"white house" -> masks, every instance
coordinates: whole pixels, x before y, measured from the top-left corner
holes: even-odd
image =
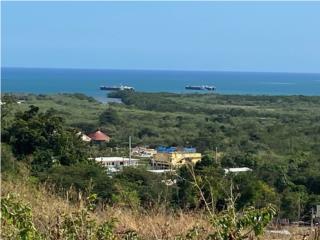
[[[81,137],[81,140],[85,142],[90,142],[91,140],[91,138],[87,136],[88,135],[81,133],[83,132],[78,132],[76,135]]]
[[[251,171],[253,170],[247,167],[240,167],[238,168],[230,168],[224,169],[224,170],[226,174],[229,173],[235,173],[244,172]]]
[[[106,167],[111,171],[117,171],[115,170],[120,169],[124,166],[134,166],[138,165],[138,163],[139,159],[128,158],[120,157],[98,157],[94,159],[96,160],[95,161],[102,163],[102,165]]]

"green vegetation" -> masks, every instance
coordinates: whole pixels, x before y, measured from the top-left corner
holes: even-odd
[[[32,220],[32,213],[30,207],[16,199],[11,195],[1,198],[1,228],[2,226],[1,237],[7,239],[41,239],[41,236],[36,229]]]
[[[104,204],[142,211],[164,207],[175,211],[179,209],[197,211],[203,209],[209,214],[213,229],[221,233],[206,232],[215,239],[241,239],[250,237],[242,235],[245,230],[256,236],[260,235],[265,227],[271,220],[276,210],[268,204],[273,204],[278,211],[278,218],[309,220],[311,207],[320,202],[320,97],[290,96],[262,96],[195,94],[141,93],[121,91],[110,95],[122,99],[123,104],[115,103],[103,104],[81,94],[35,95],[23,95],[25,102],[21,104],[15,103],[21,96],[3,96],[2,115],[2,145],[1,152],[2,178],[6,180],[20,177],[21,173],[29,176],[33,183],[46,184],[53,186],[55,194],[61,197],[68,195],[68,201],[76,202],[80,191],[84,198],[95,195],[94,204]],[[89,157],[123,155],[128,153],[127,145],[128,136],[132,136],[133,145],[165,146],[193,146],[203,153],[203,160],[193,167],[185,166],[178,170],[176,174],[157,175],[146,171],[144,166],[137,168],[128,168],[110,177],[100,165],[88,159]],[[86,133],[96,130],[98,127],[112,137],[111,143],[97,145],[83,142],[76,134],[79,130]],[[250,167],[253,171],[249,173],[225,174],[224,169],[229,167]],[[194,239],[199,229],[195,228],[187,234],[181,235],[181,239]],[[108,228],[109,222],[104,225],[95,224],[91,234],[98,234],[96,229]],[[236,200],[230,208],[230,185]],[[254,219],[258,218],[261,213],[265,219],[253,226]],[[177,183],[169,186],[164,183],[169,179]],[[27,234],[34,234],[32,224]],[[231,222],[227,229],[224,221]],[[214,222],[216,216],[221,217]],[[20,207],[25,210],[25,204]]]
[[[117,220],[112,218],[99,224],[93,217],[96,207],[95,201],[96,195],[90,195],[77,211],[72,212],[68,214],[64,213],[57,217],[51,229],[43,233],[36,228],[32,214],[32,209],[26,204],[17,199],[18,196],[8,195],[2,198],[1,213],[1,225],[2,229],[1,236],[6,239],[23,239],[28,240],[61,239],[108,240],[115,240],[119,239],[134,240],[142,239],[134,230],[127,230],[120,233],[115,231],[115,228]],[[236,239],[234,240],[246,239],[261,236],[265,227],[269,224],[276,212],[274,208],[270,206],[259,210],[252,208],[245,209],[241,213],[235,211],[234,202],[231,201],[226,210],[218,214],[209,216],[210,228],[207,230],[196,227],[189,230],[187,234],[177,235],[172,239],[212,239],[221,240]]]
[[[124,234],[117,234],[114,232],[115,224],[115,220],[113,219],[101,223],[97,223],[90,213],[94,211],[95,206],[94,201],[96,196],[92,195],[86,199],[86,206],[82,207],[78,210],[69,214],[66,214],[58,217],[55,222],[52,229],[44,234],[39,231],[35,226],[32,215],[32,209],[26,204],[17,199],[17,196],[8,195],[8,196],[2,198],[1,211],[1,225],[2,229],[1,236],[5,239],[46,240],[44,239],[66,240],[72,240],[76,239],[91,240],[110,240],[123,239],[138,240],[137,234],[132,231],[125,232]]]

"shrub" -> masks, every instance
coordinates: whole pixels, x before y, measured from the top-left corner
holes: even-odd
[[[23,203],[14,195],[9,194],[6,196],[1,198],[1,237],[4,239],[12,239],[33,240],[44,239],[37,230],[34,225],[32,217],[32,213],[31,209],[27,204]]]

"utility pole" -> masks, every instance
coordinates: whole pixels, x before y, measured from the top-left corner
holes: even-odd
[[[215,159],[216,165],[218,163],[217,156],[217,147],[215,147]]]
[[[129,136],[129,165],[131,165],[131,136]]]
[[[311,213],[311,228],[313,228],[314,224],[314,209],[312,206]]]
[[[300,217],[301,212],[300,214],[301,210],[301,197],[299,193],[298,202],[298,221],[300,221],[300,220],[301,215]]]

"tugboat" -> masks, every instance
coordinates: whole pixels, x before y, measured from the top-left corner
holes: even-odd
[[[207,85],[195,86],[188,85],[184,88],[187,90],[199,90],[203,91],[204,90],[213,91],[216,89],[214,88],[216,87]]]
[[[129,86],[123,85],[119,85],[121,86],[100,86],[100,90],[113,91],[118,91],[129,90],[134,91],[134,88]]]

